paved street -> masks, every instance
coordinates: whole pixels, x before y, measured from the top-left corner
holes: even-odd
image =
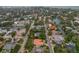
[[[47,26],[45,22],[44,20],[44,24],[46,37],[47,43],[51,54],[53,52],[54,54],[54,49],[52,49],[53,45],[52,47],[52,42],[51,42],[49,37],[48,34]]]
[[[24,36],[24,41],[22,45],[21,46],[20,50],[17,52],[22,53],[24,52],[24,47],[27,42],[28,38],[28,36],[33,25],[34,25],[34,20],[31,24],[31,25],[25,37]]]

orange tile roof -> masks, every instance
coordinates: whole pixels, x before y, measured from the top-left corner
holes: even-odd
[[[56,30],[57,29],[55,25],[49,24],[49,28],[53,30]]]
[[[34,45],[39,46],[43,45],[44,44],[43,40],[39,39],[34,39],[34,43],[33,41]]]

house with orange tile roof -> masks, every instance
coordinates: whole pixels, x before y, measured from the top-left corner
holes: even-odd
[[[33,40],[34,45],[39,46],[45,45],[44,44],[43,40],[39,39],[34,39],[34,42]]]
[[[56,31],[57,28],[56,27],[54,24],[49,24],[49,28],[53,31]]]

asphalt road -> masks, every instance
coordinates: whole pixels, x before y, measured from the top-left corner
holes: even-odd
[[[52,43],[48,35],[47,25],[46,24],[44,20],[45,33],[47,42],[50,52],[50,53],[54,53],[54,49],[51,49],[55,47],[52,46]]]
[[[17,52],[21,53],[25,52],[24,51],[25,44],[26,44],[28,40],[28,36],[30,32],[31,28],[32,30],[32,26],[33,26],[35,21],[33,21],[25,37],[24,38],[23,44],[21,46],[20,50]]]

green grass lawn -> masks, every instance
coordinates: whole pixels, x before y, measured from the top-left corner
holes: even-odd
[[[16,45],[14,48],[14,49],[11,50],[11,53],[17,53],[19,50],[21,46],[17,44]]]

